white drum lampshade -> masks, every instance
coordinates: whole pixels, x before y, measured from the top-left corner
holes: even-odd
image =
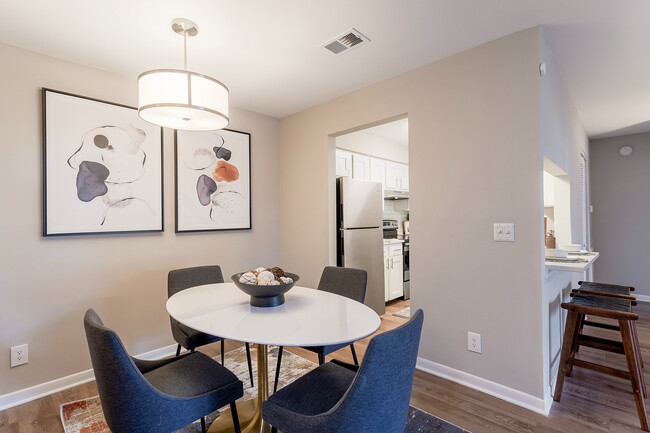
[[[144,72],[138,78],[139,116],[146,121],[161,126],[174,129],[201,131],[215,130],[224,128],[229,124],[228,109],[228,100],[229,92],[226,86],[217,80],[207,76],[189,71],[172,69],[161,69]]]
[[[187,70],[187,36],[192,37],[198,35],[198,28],[194,22],[181,18],[172,20],[172,31],[184,37],[184,63],[185,69],[155,69],[140,74],[138,78],[138,114],[143,120],[159,126],[175,129],[195,131],[207,131],[225,128],[229,123],[229,113],[228,108],[229,90],[224,84],[217,80],[208,76]]]

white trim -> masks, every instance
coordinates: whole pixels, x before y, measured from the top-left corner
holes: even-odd
[[[68,376],[56,379],[7,394],[0,395],[0,411],[32,401],[72,387],[86,383],[94,380],[94,376],[92,368]],[[172,345],[152,350],[136,356],[138,358],[148,360],[160,359],[169,356],[175,355],[177,344]]]
[[[548,416],[552,402],[550,397],[550,393],[545,393],[544,400],[523,392],[456,369],[419,357],[415,368],[449,380],[509,402],[543,415]]]
[[[549,386],[546,391],[544,397],[544,403],[545,411],[544,415],[549,416],[550,411],[553,403],[553,391],[551,387]]]
[[[29,402],[48,395],[94,380],[94,375],[92,369],[91,369],[30,387],[0,396],[0,411]]]
[[[636,301],[645,302],[650,302],[650,296],[646,295],[639,295],[632,292],[631,295],[635,297],[638,300]]]
[[[176,354],[177,344],[171,345],[149,351],[135,356],[136,358],[144,360],[155,360],[160,359],[171,356]],[[186,349],[182,348],[181,353],[186,352]]]

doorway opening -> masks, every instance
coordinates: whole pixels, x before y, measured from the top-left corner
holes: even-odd
[[[334,232],[337,239],[336,262],[338,266],[361,267],[368,272],[367,297],[375,298],[388,313],[396,313],[401,317],[409,318],[410,296],[410,229],[408,145],[408,117],[401,116],[372,126],[356,128],[333,136],[336,186],[337,190],[335,205],[337,227]],[[351,230],[376,229],[371,248],[366,242],[363,248],[355,249],[355,245],[345,243],[346,234],[350,234],[348,241],[356,236]],[[353,192],[368,190],[351,200],[346,200]]]

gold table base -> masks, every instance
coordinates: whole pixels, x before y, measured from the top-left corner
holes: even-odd
[[[270,433],[271,429],[270,425],[262,420],[262,403],[268,399],[268,349],[267,345],[257,345],[257,366],[258,370],[257,374],[258,394],[256,399],[248,400],[237,404],[237,410],[242,433]],[[208,429],[208,433],[230,433],[234,432],[234,428],[230,408],[219,416]]]

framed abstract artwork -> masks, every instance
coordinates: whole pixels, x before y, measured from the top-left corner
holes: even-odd
[[[42,88],[43,118],[43,236],[140,232],[160,232],[164,230],[162,184],[163,178],[162,129],[140,119],[135,108]]]
[[[176,211],[176,232],[190,232],[224,230],[244,230],[252,228],[251,217],[251,178],[250,155],[250,133],[225,129],[216,131],[202,132],[185,131],[179,130],[175,132]]]

